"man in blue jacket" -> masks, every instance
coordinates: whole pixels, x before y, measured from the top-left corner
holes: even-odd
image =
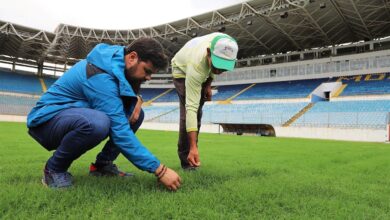
[[[90,174],[97,176],[105,176],[109,175],[128,176],[129,174],[119,171],[113,162],[117,157],[121,153],[138,168],[151,173],[155,173],[158,178],[168,189],[175,190],[180,186],[180,178],[177,173],[164,165],[150,152],[143,146],[134,134],[142,123],[143,117],[143,112],[140,108],[140,99],[133,90],[132,85],[138,85],[142,82],[151,79],[151,75],[161,69],[167,68],[167,60],[160,43],[150,38],[139,38],[127,47],[102,44],[97,45],[88,55],[86,59],[79,61],[51,86],[28,115],[27,124],[31,136],[44,147],[48,150],[56,150],[47,162],[44,169],[43,184],[55,188],[68,187],[72,185],[72,177],[68,170],[72,162],[109,136],[109,140],[105,145],[90,168]]]

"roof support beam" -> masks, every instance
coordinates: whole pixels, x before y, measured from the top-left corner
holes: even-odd
[[[386,10],[387,8],[387,13],[389,16],[390,18],[390,0],[383,0]]]
[[[197,22],[191,17],[187,19],[186,35],[187,34],[188,36],[188,31],[192,30],[193,28],[197,28],[205,30],[209,32],[209,33],[214,32],[211,29],[201,25]]]
[[[226,21],[230,23],[232,23],[239,27],[242,30],[248,35],[255,41],[269,52],[271,52],[271,48],[268,47],[265,43],[260,40],[254,35],[241,25],[240,23],[236,22],[232,22],[227,19],[217,11],[213,12],[218,15]]]
[[[362,22],[363,27],[366,32],[366,33],[370,38],[371,41],[373,38],[373,37],[369,30],[368,29],[366,24],[360,13],[357,8],[355,2],[352,0],[350,0],[350,1],[355,12],[358,16],[358,19],[359,17],[361,24]]]
[[[336,0],[330,0],[331,3],[338,15],[342,20],[344,24],[351,34],[351,38],[352,37],[356,40],[357,40],[356,35],[357,37],[357,33],[354,32],[347,20],[341,11],[339,6],[338,5],[335,1]]]
[[[242,5],[247,7],[255,14],[257,18],[262,18],[262,21],[264,21],[268,23],[270,25],[275,29],[285,35],[297,49],[302,49],[302,48],[287,32],[282,29],[278,23],[274,21],[271,17],[267,16],[264,15],[259,12],[252,7],[246,2],[245,1]]]
[[[302,7],[301,8],[301,9],[306,15],[314,26],[321,34],[323,36],[324,40],[328,45],[332,45],[332,41],[329,38],[327,34],[321,27],[318,23],[311,15],[307,10],[306,8]],[[290,0],[286,0],[288,1]]]

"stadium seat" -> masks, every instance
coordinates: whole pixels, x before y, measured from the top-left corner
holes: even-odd
[[[38,77],[33,75],[26,75],[9,72],[4,71],[0,71],[0,90],[6,92],[22,93],[33,94],[41,94],[43,93],[41,84]]]
[[[329,81],[328,77],[323,79],[303,80],[291,81],[279,82],[263,83],[259,83],[254,86],[236,97],[234,100],[248,100],[269,99],[292,98],[304,98],[308,96],[314,89],[318,87],[321,83]],[[251,84],[244,84],[242,85],[238,85],[218,86],[218,92],[213,99],[216,100],[224,100],[232,96]]]
[[[15,115],[26,116],[35,105],[38,100],[38,98],[28,97],[15,96],[7,95],[0,95],[0,114],[9,115]]]
[[[385,77],[382,78],[384,79],[378,80],[366,80],[369,79],[366,75],[362,75],[360,79],[356,82],[356,76],[349,77],[345,77],[341,80],[343,83],[348,85],[340,95],[341,96],[346,96],[367,95],[375,95],[390,94],[390,78],[389,80],[390,73],[383,73]],[[374,79],[378,77],[374,76]]]
[[[390,110],[390,100],[360,100],[358,101],[345,101],[323,102],[319,102],[305,114],[294,122],[291,126],[304,126],[327,127],[342,127],[365,128],[373,128],[382,129],[386,127],[386,118]]]

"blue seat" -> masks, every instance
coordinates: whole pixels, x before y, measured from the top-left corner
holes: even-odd
[[[318,102],[307,112],[292,124],[294,126],[305,126],[328,127],[343,127],[366,128],[376,128],[381,129],[386,127],[386,118],[390,110],[390,100],[360,100],[358,101],[345,101],[323,102]]]
[[[46,85],[46,88],[49,89],[55,82],[58,78],[45,77],[43,78]]]
[[[235,123],[258,124],[264,124],[281,125],[302,109],[302,108],[309,103],[303,102],[296,103],[271,103],[249,104],[219,105],[204,105],[203,112],[202,123],[206,124],[215,123]],[[157,116],[162,115],[161,117],[155,118],[155,122],[160,122],[179,123],[179,114],[180,114],[178,106],[149,106],[144,108],[146,118],[144,119],[149,120]]]
[[[0,95],[0,114],[11,115],[19,115],[23,116],[27,115],[30,111],[35,105],[39,98],[27,97],[12,96],[6,95]]]
[[[155,102],[179,102],[179,99],[177,93],[175,89],[172,90],[168,93],[161,97],[155,100]]]
[[[20,74],[4,71],[0,71],[0,89],[1,91],[18,93],[37,94],[41,94],[43,93],[41,84],[37,76],[31,75],[26,75]]]
[[[152,88],[154,89],[150,88],[141,88],[140,92],[144,101],[148,101],[157,96],[166,91],[168,89]]]
[[[367,95],[373,95],[390,94],[390,73],[381,73],[384,74],[384,78],[381,80],[374,80],[377,79],[381,79],[377,77],[380,75],[378,74],[372,74],[370,80],[364,80],[368,78],[368,75],[362,75],[361,80],[355,81],[355,76],[346,77],[342,80],[343,84],[348,84],[348,85],[345,89],[340,96],[344,96]]]
[[[152,119],[163,114],[165,114],[174,110],[178,109],[178,106],[173,106],[173,105],[171,106],[149,106],[143,107],[143,108],[145,115],[145,119],[143,120],[147,121]]]
[[[279,82],[263,83],[259,83],[254,86],[236,97],[234,100],[248,100],[269,99],[292,98],[304,98],[311,94],[310,93],[322,83],[331,80],[328,78],[321,79],[303,80],[291,81]],[[213,98],[215,100],[225,100],[230,97],[236,94],[243,89],[251,85],[252,84],[244,84],[242,85],[236,85],[220,86],[217,88],[218,92]]]
[[[251,85],[252,84],[243,84],[241,85],[233,85],[221,86],[217,87],[217,91],[219,91],[213,96],[213,100],[219,101],[221,100],[225,100],[236,94],[245,88]]]

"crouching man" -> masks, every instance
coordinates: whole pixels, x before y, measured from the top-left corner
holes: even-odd
[[[53,188],[60,188],[72,186],[72,177],[68,170],[73,161],[108,137],[109,139],[90,167],[90,174],[97,176],[131,176],[131,174],[120,171],[113,162],[121,153],[139,169],[155,174],[161,183],[171,190],[178,190],[181,180],[178,174],[161,163],[136,137],[135,133],[142,123],[143,119],[143,112],[140,106],[139,99],[131,86],[151,79],[151,75],[161,69],[166,68],[168,62],[161,45],[156,41],[150,38],[139,38],[126,47],[113,45],[99,44],[89,53],[85,59],[78,62],[58,79],[39,100],[28,116],[27,123],[30,135],[47,150],[55,150],[53,154],[48,160],[45,166],[42,180],[43,184]]]

